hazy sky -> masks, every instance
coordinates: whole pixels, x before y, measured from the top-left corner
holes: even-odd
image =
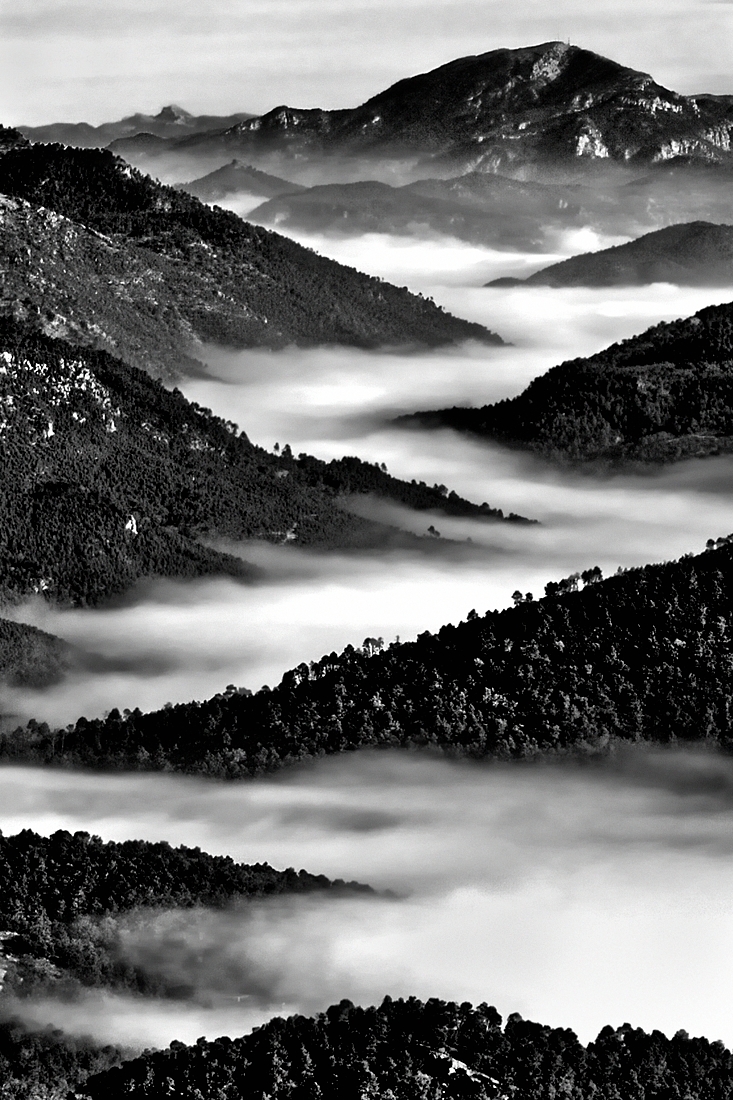
[[[101,122],[138,110],[153,111],[172,101],[197,112],[263,111],[280,104],[332,107],[355,105],[402,77],[428,69],[462,55],[562,38],[611,56],[623,63],[652,72],[659,81],[680,91],[733,92],[733,76],[729,76],[733,29],[733,0],[514,0],[368,0],[166,0],[3,0],[0,13],[0,34],[5,54],[0,70],[0,117],[5,123],[34,124],[62,119]]]

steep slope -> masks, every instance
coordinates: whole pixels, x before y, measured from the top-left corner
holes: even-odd
[[[615,742],[703,740],[729,747],[733,742],[731,699],[720,687],[728,683],[733,662],[733,545],[728,537],[699,556],[625,572],[601,581],[598,568],[551,584],[539,601],[516,593],[517,607],[479,617],[472,611],[465,622],[420,635],[416,642],[348,649],[289,671],[275,690],[263,689],[253,695],[219,695],[205,702],[184,704],[157,712],[78,721],[74,729],[55,733],[35,726],[0,737],[1,758],[103,768],[176,770],[238,778],[261,773],[298,760],[374,745],[432,745],[449,753],[475,757],[518,758],[562,752],[602,750]]]
[[[123,1097],[215,1097],[219,1100],[336,1097],[346,1100],[381,1098],[456,1100],[506,1100],[511,1097],[534,1100],[550,1097],[637,1097],[652,1100],[681,1096],[694,1100],[728,1100],[733,1090],[733,1055],[720,1043],[678,1032],[671,1040],[657,1030],[649,1034],[625,1024],[618,1029],[608,1026],[585,1048],[571,1030],[540,1025],[512,1013],[504,1024],[495,1007],[448,1001],[386,998],[379,1007],[361,1008],[346,1000],[315,1017],[276,1018],[241,1039],[224,1038],[187,1047],[175,1042],[168,1051],[149,1054],[88,1080],[80,1095],[91,1100],[116,1100]]]
[[[474,338],[497,343],[501,340],[481,326],[450,316],[430,301],[322,257],[281,236],[247,224],[231,213],[206,207],[195,198],[143,176],[107,151],[16,145],[0,156],[0,191],[33,207],[5,206],[6,272],[2,311],[34,319],[47,331],[69,331],[93,346],[101,346],[157,375],[172,375],[189,366],[199,341],[213,341],[235,347],[334,344],[350,344],[364,347],[438,345]]]
[[[283,194],[297,193],[306,190],[302,186],[261,171],[239,161],[235,158],[228,164],[192,181],[175,185],[176,190],[184,191],[207,203],[214,203],[234,193],[241,192],[270,198]]]
[[[44,336],[28,325],[0,318],[0,599],[15,599],[31,592],[78,603],[93,602],[125,589],[143,575],[192,576],[220,573],[245,578],[253,571],[237,558],[211,550],[199,542],[201,537],[258,538],[317,546],[385,545],[397,531],[353,516],[339,505],[343,494],[370,492],[415,507],[501,520],[502,513],[425,485],[400,482],[378,467],[353,458],[325,463],[303,454],[297,460],[287,448],[278,456],[252,445],[235,425],[215,417],[137,369],[107,355]]]
[[[137,113],[115,122],[92,126],[87,123],[55,123],[33,127],[23,126],[18,128],[30,141],[42,143],[58,143],[85,148],[104,147],[114,140],[144,132],[163,138],[177,139],[197,133],[227,129],[253,116],[245,111],[225,116],[196,116],[175,105],[167,105],[156,115]]]
[[[667,282],[679,285],[733,285],[733,225],[716,225],[702,221],[672,226],[645,235],[627,244],[577,256],[545,268],[524,280],[510,280],[513,285],[540,285],[557,287],[578,286],[602,287]],[[495,280],[487,285],[507,285],[508,280]]]
[[[508,166],[559,161],[596,160],[649,163],[682,155],[705,161],[730,159],[731,119],[725,97],[686,97],[660,86],[652,77],[580,48],[559,41],[514,50],[502,49],[458,59],[431,71],[401,81],[354,109],[331,111],[279,107],[260,117],[246,120],[222,134],[195,136],[176,143],[181,152],[221,150],[243,155],[285,152],[291,157],[323,155],[397,157],[421,155],[493,171]]]

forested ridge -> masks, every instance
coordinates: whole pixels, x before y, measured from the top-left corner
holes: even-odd
[[[564,362],[533,381],[520,396],[478,409],[456,407],[399,418],[404,421],[415,420],[427,426],[448,426],[513,445],[526,447],[562,461],[661,461],[727,452],[733,449],[733,303],[704,308],[690,318],[658,324],[640,335],[614,345],[593,356]]]
[[[305,455],[295,457],[287,446],[277,455],[252,444],[237,428],[110,355],[47,337],[28,324],[0,317],[0,598],[9,601],[33,592],[78,604],[91,603],[127,589],[141,576],[200,576],[220,573],[247,579],[254,571],[239,559],[202,545],[200,538],[259,539],[322,547],[383,545],[398,534],[394,529],[353,516],[340,503],[348,493],[376,493],[416,508],[501,519],[501,511],[472,504],[438,486],[402,482],[388,475],[385,468],[352,458],[326,463]]]
[[[570,1100],[724,1100],[733,1095],[733,1057],[723,1044],[689,1036],[680,1030],[671,1040],[658,1030],[648,1033],[628,1025],[603,1028],[595,1041],[583,1046],[572,1030],[541,1025],[511,1014],[504,1023],[496,1009],[488,1005],[386,997],[379,1007],[361,1008],[346,1000],[315,1017],[276,1018],[243,1038],[200,1039],[193,1047],[174,1042],[169,1050],[148,1054],[87,1080],[79,1095],[92,1100],[173,1095],[192,1100],[216,1096],[217,1100],[319,1100],[328,1097],[392,1100],[545,1100],[549,1097],[566,1097]]]
[[[623,244],[570,258],[548,266],[524,280],[515,280],[530,286],[596,286],[643,285],[658,282],[668,282],[678,285],[730,285],[733,281],[733,225],[696,221],[683,224],[670,225]]]
[[[337,344],[365,347],[451,344],[468,339],[501,343],[501,339],[481,326],[452,316],[425,298],[326,258],[274,232],[248,224],[230,212],[206,206],[195,197],[145,176],[107,150],[67,148],[59,145],[28,145],[20,140],[0,155],[0,192],[31,207],[5,210],[9,249],[3,312],[24,316],[46,330],[74,331],[79,340],[106,349],[154,374],[172,376],[190,367],[199,340],[236,347]]]
[[[79,986],[120,987],[139,992],[167,992],[124,958],[118,949],[118,917],[142,910],[168,910],[203,906],[220,908],[232,903],[277,895],[309,892],[370,893],[369,887],[291,869],[279,871],[266,864],[237,864],[230,857],[212,856],[195,848],[134,840],[106,843],[89,833],[58,831],[47,838],[25,829],[13,837],[0,836],[0,956],[6,988],[21,996],[50,991],[72,991]]]
[[[86,720],[55,732],[35,722],[0,736],[0,759],[117,769],[169,769],[236,778],[255,775],[296,761],[369,745],[425,745],[472,757],[517,758],[571,751],[596,751],[618,741],[706,740],[727,748],[731,743],[733,652],[733,544],[724,538],[700,555],[621,572],[603,581],[597,568],[547,585],[547,594],[537,601],[515,593],[516,607],[480,616],[472,611],[465,622],[420,635],[416,641],[384,647],[374,639],[288,671],[277,688],[226,694],[149,713],[112,711],[105,719]]]

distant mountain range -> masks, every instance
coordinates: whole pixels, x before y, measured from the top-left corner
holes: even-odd
[[[429,300],[315,254],[284,237],[246,223],[229,212],[208,208],[193,197],[140,174],[108,151],[29,144],[18,135],[13,144],[5,133],[7,150],[0,156],[0,193],[8,196],[0,208],[3,231],[2,252],[5,262],[0,313],[26,319],[44,331],[108,350],[155,375],[172,377],[201,367],[194,362],[200,341],[235,347],[340,344],[365,347],[439,345],[471,339],[501,344],[500,338],[480,325],[455,318]]]
[[[544,268],[526,279],[502,278],[490,281],[487,286],[509,286],[516,285],[562,287],[582,286],[601,287],[640,285],[662,282],[684,285],[733,286],[733,225],[718,225],[699,221],[691,223],[670,226],[643,236],[626,244],[576,256]]]
[[[116,140],[144,132],[163,139],[178,140],[183,137],[204,132],[226,130],[252,117],[251,113],[241,112],[225,116],[193,115],[177,105],[167,105],[156,115],[137,113],[117,121],[94,126],[87,123],[54,123],[35,127],[19,126],[19,130],[33,142],[53,143],[57,142],[78,147],[103,147]]]
[[[733,97],[708,95],[684,96],[660,85],[651,77],[584,49],[558,41],[519,49],[501,49],[455,60],[427,73],[404,79],[354,109],[328,110],[280,107],[228,127],[182,137],[158,139],[157,148],[134,137],[119,140],[115,150],[128,157],[174,151],[189,155],[225,155],[249,158],[277,154],[290,158],[409,158],[491,172],[542,164],[598,161],[625,165],[648,164],[680,158],[703,162],[732,162]]]
[[[536,378],[520,396],[478,409],[455,407],[399,418],[429,426],[450,427],[514,446],[526,448],[562,461],[664,461],[733,451],[733,303],[705,308],[689,318],[661,324],[589,357],[567,361]]]
[[[530,182],[478,171],[447,179],[427,178],[397,187],[376,181],[325,184],[283,192],[247,213],[248,220],[287,231],[345,236],[374,232],[422,237],[442,235],[492,247],[555,251],[559,232],[588,225],[605,235],[620,236],[642,233],[648,228],[704,217],[712,221],[733,221],[732,176],[722,167],[659,165],[632,180],[599,178],[580,183]]]

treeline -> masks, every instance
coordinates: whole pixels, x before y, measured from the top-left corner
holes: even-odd
[[[135,910],[185,908],[196,906],[222,907],[234,901],[305,892],[370,893],[369,887],[291,869],[279,871],[266,864],[238,864],[228,857],[212,856],[200,850],[141,841],[107,842],[83,832],[59,831],[46,838],[26,830],[12,837],[0,836],[0,926],[4,937],[0,951],[8,956],[5,984],[22,996],[52,987],[68,989],[77,985],[122,987],[139,992],[162,992],[147,975],[123,960],[118,950],[118,928],[115,918]]]
[[[733,545],[727,541],[698,556],[626,571],[601,581],[597,569],[557,584],[539,601],[519,596],[515,608],[479,616],[474,610],[463,623],[420,635],[415,642],[343,650],[287,672],[274,690],[222,695],[149,713],[112,711],[105,719],[79,719],[74,726],[54,731],[36,722],[0,737],[0,759],[100,768],[167,769],[235,778],[256,775],[295,761],[367,746],[386,745],[428,745],[471,757],[522,758],[544,753],[595,750],[615,740],[669,742],[678,739],[730,745],[733,704],[727,688],[733,668]]]
[[[614,345],[596,355],[563,363],[533,381],[520,396],[478,409],[458,408],[419,413],[405,419],[416,419],[428,426],[447,426],[514,445],[524,446],[559,460],[621,460],[660,461],[725,452],[733,450],[733,303],[705,308],[690,318],[657,325],[643,334]]]
[[[193,1047],[174,1042],[169,1050],[148,1054],[87,1080],[79,1095],[92,1100],[173,1095],[183,1098],[215,1097],[219,1100],[294,1098],[309,1100],[331,1097],[394,1100],[504,1100],[511,1097],[533,1100],[567,1096],[568,1100],[726,1100],[733,1095],[733,1057],[721,1042],[689,1037],[683,1030],[670,1039],[657,1030],[647,1033],[626,1023],[617,1029],[607,1026],[585,1047],[571,1030],[544,1026],[511,1014],[504,1024],[495,1008],[430,999],[424,1003],[415,998],[394,1000],[387,996],[379,1007],[361,1008],[346,1000],[315,1017],[276,1018],[241,1039],[199,1040]]]
[[[178,370],[185,351],[191,352],[191,336],[235,347],[337,344],[371,347],[387,345],[438,345],[471,339],[500,343],[501,339],[480,325],[451,316],[429,300],[321,256],[273,232],[247,223],[228,211],[208,207],[189,194],[161,184],[135,170],[109,151],[17,143],[0,157],[0,192],[58,213],[113,240],[117,248],[130,248],[131,274],[146,255],[173,262],[173,268],[159,267],[158,309],[177,311],[180,323],[173,325],[178,345],[164,363],[148,363],[154,374]],[[134,277],[111,286],[106,279],[94,280],[91,287],[78,289],[73,320],[95,334],[108,312],[114,314],[117,296],[133,301],[139,309],[140,340],[154,333],[157,309],[150,314],[154,286],[141,294]],[[84,246],[69,235],[63,243],[65,265],[85,267]],[[29,278],[24,299],[31,308],[43,289],[41,280]],[[67,302],[63,281],[57,286],[57,296]],[[68,317],[70,313],[56,305],[55,312]]]
[[[143,575],[186,577],[221,574],[247,579],[254,571],[237,558],[202,545],[201,539],[261,539],[327,548],[384,544],[396,531],[350,514],[338,500],[346,492],[377,492],[402,502],[459,514],[502,518],[498,510],[476,506],[438,487],[414,486],[390,477],[378,467],[353,458],[329,464],[302,454],[297,460],[286,446],[278,455],[253,445],[237,428],[105,352],[84,349],[43,335],[27,324],[0,317],[0,600],[12,600],[34,591],[77,604],[92,603],[128,588]]]

